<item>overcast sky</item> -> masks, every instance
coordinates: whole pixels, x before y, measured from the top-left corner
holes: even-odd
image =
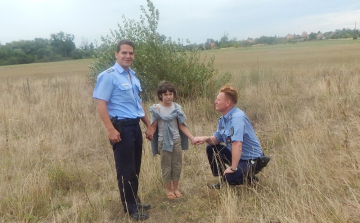
[[[229,39],[237,38],[239,40],[264,36],[284,36],[288,34],[300,34],[304,31],[309,33],[318,31],[325,32],[345,28],[354,29],[356,21],[358,29],[360,25],[360,0],[258,0],[254,1],[248,0],[159,0],[151,0],[160,13],[158,32],[176,41],[179,37],[184,43],[187,38],[192,43],[204,43],[209,38],[219,41],[224,34],[228,34]],[[147,0],[0,0],[0,43],[5,44],[12,41],[25,40],[32,40],[36,38],[50,38],[50,34],[62,31],[75,36],[75,42],[78,47],[83,40],[90,42],[97,40],[101,44],[100,37],[110,34],[110,30],[116,29],[118,23],[122,25],[122,16],[139,21],[142,13],[140,5],[147,7]]]

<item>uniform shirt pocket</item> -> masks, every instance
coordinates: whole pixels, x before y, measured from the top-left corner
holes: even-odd
[[[113,94],[119,101],[120,102],[128,102],[132,100],[133,100],[132,86],[131,83],[125,82],[121,82],[117,80],[115,81],[114,82],[114,89]]]
[[[227,129],[223,131],[222,132],[221,134],[224,141],[227,145],[232,143],[232,137],[230,133],[230,130],[227,130]]]

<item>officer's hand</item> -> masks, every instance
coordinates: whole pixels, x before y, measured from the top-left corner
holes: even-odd
[[[231,167],[229,167],[224,171],[223,175],[225,176],[225,174],[231,174],[236,173],[229,168]]]
[[[109,140],[113,143],[117,143],[121,141],[120,133],[114,128],[109,130],[108,129],[108,134]]]
[[[195,137],[191,140],[193,145],[197,145],[202,144],[206,142],[207,137]]]
[[[153,137],[149,135],[147,135],[146,138],[147,139],[150,141],[154,140],[153,139]]]
[[[145,132],[146,136],[146,140],[147,139],[150,141],[154,140],[153,139],[153,135],[152,128],[147,128]]]

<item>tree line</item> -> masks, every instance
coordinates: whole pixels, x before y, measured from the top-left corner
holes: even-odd
[[[61,32],[50,35],[50,39],[40,38],[36,38],[33,40],[26,40],[14,41],[10,43],[3,45],[0,42],[0,65],[7,65],[22,64],[40,62],[47,62],[64,60],[71,59],[79,59],[92,57],[96,52],[95,47],[93,43],[88,43],[85,39],[79,48],[76,48],[74,41],[75,38],[74,35],[65,33],[61,31]]]
[[[22,64],[40,62],[48,62],[72,59],[79,59],[95,57],[97,52],[101,50],[102,47],[107,47],[105,43],[98,47],[93,44],[83,40],[79,48],[76,48],[74,41],[74,35],[61,32],[50,35],[50,39],[36,38],[33,40],[25,40],[15,41],[2,45],[0,42],[0,65],[7,65]],[[229,34],[224,34],[221,40],[207,39],[205,43],[199,44],[189,44],[185,46],[181,46],[186,50],[190,50],[195,47],[201,50],[232,47],[245,47],[260,44],[272,45],[277,44],[295,43],[301,41],[309,41],[327,39],[352,38],[357,40],[359,32],[356,28],[352,30],[353,29],[345,29],[321,33],[319,30],[317,33],[313,32],[306,36],[293,34],[291,39],[284,37],[273,36],[275,37],[262,36],[254,39],[249,38],[245,40],[238,41],[237,38],[229,39]],[[159,35],[159,43],[164,43],[167,38],[163,35]],[[319,38],[319,34],[321,34],[321,38]]]
[[[357,39],[360,32],[356,29],[347,29],[343,28],[342,30],[340,29],[323,33],[319,31],[317,32],[312,32],[308,35],[307,33],[300,35],[294,34],[291,38],[275,36],[274,37],[262,36],[258,38],[249,38],[245,40],[238,41],[237,38],[229,39],[229,34],[225,33],[222,38],[218,41],[211,39],[206,40],[205,44],[201,44],[197,45],[200,49],[206,50],[207,49],[235,47],[243,47],[250,46],[258,44],[263,44],[270,45],[279,44],[294,43],[302,41],[310,41],[328,39],[335,39],[350,38]]]

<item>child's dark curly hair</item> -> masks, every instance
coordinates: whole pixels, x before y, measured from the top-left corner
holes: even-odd
[[[172,92],[173,92],[175,98],[176,94],[176,92],[174,84],[170,83],[172,82],[166,81],[161,81],[158,85],[157,91],[157,95],[159,100],[162,101],[162,94],[166,93],[167,91]]]

